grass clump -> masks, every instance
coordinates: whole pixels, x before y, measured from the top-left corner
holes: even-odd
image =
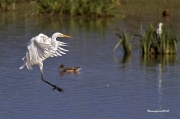
[[[141,35],[135,35],[138,36],[140,39],[140,48],[143,55],[146,54],[173,54],[177,53],[177,47],[178,39],[180,35],[180,33],[179,31],[175,31],[172,26],[170,27],[172,28],[168,29],[164,27],[162,28],[162,32],[160,35],[156,33],[156,30],[153,24],[150,24],[149,27],[144,30],[142,27],[142,24],[139,33]],[[122,31],[121,29],[118,29],[116,33],[116,34],[119,38],[119,41],[114,48],[114,52],[120,44],[122,44],[125,54],[127,54],[131,53],[131,44],[133,37],[130,37],[130,34]]]
[[[39,2],[37,2],[38,6],[38,13],[41,14],[59,15],[62,16],[62,15],[69,16],[89,16],[102,17],[102,16],[106,17],[113,16],[114,14],[113,9],[118,5],[116,4],[110,0],[75,0],[77,1],[71,0],[39,0]]]
[[[0,11],[5,11],[14,10],[15,8],[15,1],[13,0],[0,0]]]
[[[179,33],[177,32],[172,31],[174,30],[167,30],[167,29],[163,27],[162,31],[163,31],[161,35],[159,36],[156,32],[156,30],[152,24],[150,24],[148,28],[145,30],[142,29],[142,26],[140,31],[141,41],[141,48],[142,54],[150,54],[148,53],[153,54],[173,54],[177,52],[177,43],[179,35]]]
[[[115,47],[113,48],[115,49],[113,50],[114,52],[121,43],[122,46],[125,54],[131,54],[131,42],[133,38],[134,37],[130,37],[130,34],[126,32],[124,32],[120,29],[117,29],[116,35],[118,36],[119,40]]]

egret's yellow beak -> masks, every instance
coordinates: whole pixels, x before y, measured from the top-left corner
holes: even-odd
[[[62,36],[67,38],[71,38],[72,37],[64,34]]]

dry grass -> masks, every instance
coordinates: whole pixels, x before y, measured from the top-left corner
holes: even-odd
[[[129,15],[145,15],[160,14],[164,11],[162,10],[168,9],[166,8],[170,9],[171,13],[175,13],[180,12],[180,6],[179,8],[180,1],[178,0],[147,0],[149,1],[145,0],[127,0],[126,4],[123,4],[120,9],[122,9],[118,12]]]

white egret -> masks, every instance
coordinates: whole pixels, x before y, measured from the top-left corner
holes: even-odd
[[[58,90],[59,92],[63,92],[64,90],[55,85],[52,84],[47,81],[43,78],[43,61],[48,58],[50,57],[57,56],[62,56],[62,54],[66,54],[66,53],[62,51],[69,51],[62,48],[60,47],[62,46],[66,46],[66,43],[62,42],[56,40],[57,37],[62,37],[71,38],[71,36],[65,35],[61,33],[55,33],[51,36],[53,37],[49,37],[41,33],[35,37],[33,37],[30,41],[27,46],[27,51],[25,56],[22,60],[24,61],[24,63],[21,67],[20,65],[20,69],[24,68],[25,66],[30,70],[32,70],[32,65],[39,65],[40,69],[41,77],[42,81],[43,81],[52,86],[53,88],[53,90]]]
[[[158,26],[158,30],[157,28],[156,32],[160,37],[161,35],[163,31],[162,32],[162,27],[163,23],[159,23]]]

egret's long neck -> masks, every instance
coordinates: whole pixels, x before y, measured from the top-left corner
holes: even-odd
[[[159,25],[159,29],[161,30],[162,29],[162,25]]]
[[[51,43],[53,47],[57,47],[57,42],[56,44],[57,41],[56,40],[57,36],[52,36]]]

